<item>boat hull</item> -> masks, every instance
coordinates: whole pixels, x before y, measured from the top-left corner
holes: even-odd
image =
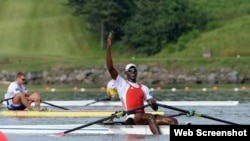
[[[129,134],[148,135],[152,135],[152,133],[150,130],[148,125],[102,125],[96,124],[91,126],[79,129],[69,133],[67,134]],[[62,132],[82,126],[81,124],[70,124],[66,125],[1,125],[0,127],[0,131],[1,131],[8,134],[47,134],[54,135],[54,134]],[[167,135],[169,135],[170,127],[171,126],[165,125],[160,126],[160,127],[162,134]]]

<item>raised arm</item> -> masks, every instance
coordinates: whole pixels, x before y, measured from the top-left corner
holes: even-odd
[[[118,73],[116,69],[114,68],[113,63],[111,52],[112,36],[112,32],[109,32],[109,34],[107,40],[106,55],[106,61],[107,67],[111,76],[112,79],[116,80],[116,79],[118,75]]]

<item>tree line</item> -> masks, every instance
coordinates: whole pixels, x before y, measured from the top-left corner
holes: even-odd
[[[106,38],[105,35],[110,31],[114,31],[115,35],[115,41],[119,41],[122,47],[119,47],[119,51],[132,50],[136,53],[143,54],[151,56],[159,52],[169,44],[174,43],[182,36],[189,34],[190,32],[197,31],[199,32],[204,30],[210,19],[208,14],[204,11],[202,7],[188,0],[118,0],[68,0],[67,5],[74,9],[73,15],[82,17],[88,24],[88,29],[95,34],[98,33],[101,37],[102,40]],[[184,49],[180,47],[179,50]]]

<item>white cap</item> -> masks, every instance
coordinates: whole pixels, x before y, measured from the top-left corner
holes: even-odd
[[[131,63],[130,63],[126,65],[125,70],[126,71],[130,70],[129,69],[129,68],[134,67],[136,68],[136,65]]]

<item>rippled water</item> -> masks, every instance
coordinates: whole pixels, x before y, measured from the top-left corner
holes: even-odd
[[[208,116],[213,117],[240,124],[250,124],[250,94],[248,91],[244,92],[227,91],[223,92],[204,92],[198,91],[188,92],[184,91],[178,92],[159,91],[153,93],[157,99],[166,100],[182,101],[193,100],[231,100],[240,101],[239,105],[235,106],[174,106],[180,109],[189,110],[194,110]],[[162,135],[160,136],[149,136],[127,135],[73,135],[69,134],[63,137],[55,137],[39,135],[28,135],[6,134],[10,141],[45,141],[43,140],[52,141],[78,141],[87,140],[98,141],[103,140],[116,141],[118,140],[123,141],[144,140],[148,141],[159,140],[165,141],[169,140],[169,136]],[[29,124],[33,125],[38,124],[84,124],[100,119],[98,118],[28,118],[6,117],[0,117],[1,125],[25,124]],[[74,100],[93,99],[105,97],[105,93],[101,92],[95,92],[71,93],[67,92],[63,93],[62,92],[58,93],[43,93],[42,95],[43,99],[48,100]],[[194,124],[227,124],[206,118],[200,117],[194,117],[180,116],[176,118],[181,122],[179,123],[184,123],[188,121]],[[169,109],[163,108],[158,109],[170,115],[178,114],[179,112]],[[95,108],[102,109],[102,107],[66,107],[72,109],[91,109]],[[113,111],[120,110],[113,107],[108,107],[115,110]]]

